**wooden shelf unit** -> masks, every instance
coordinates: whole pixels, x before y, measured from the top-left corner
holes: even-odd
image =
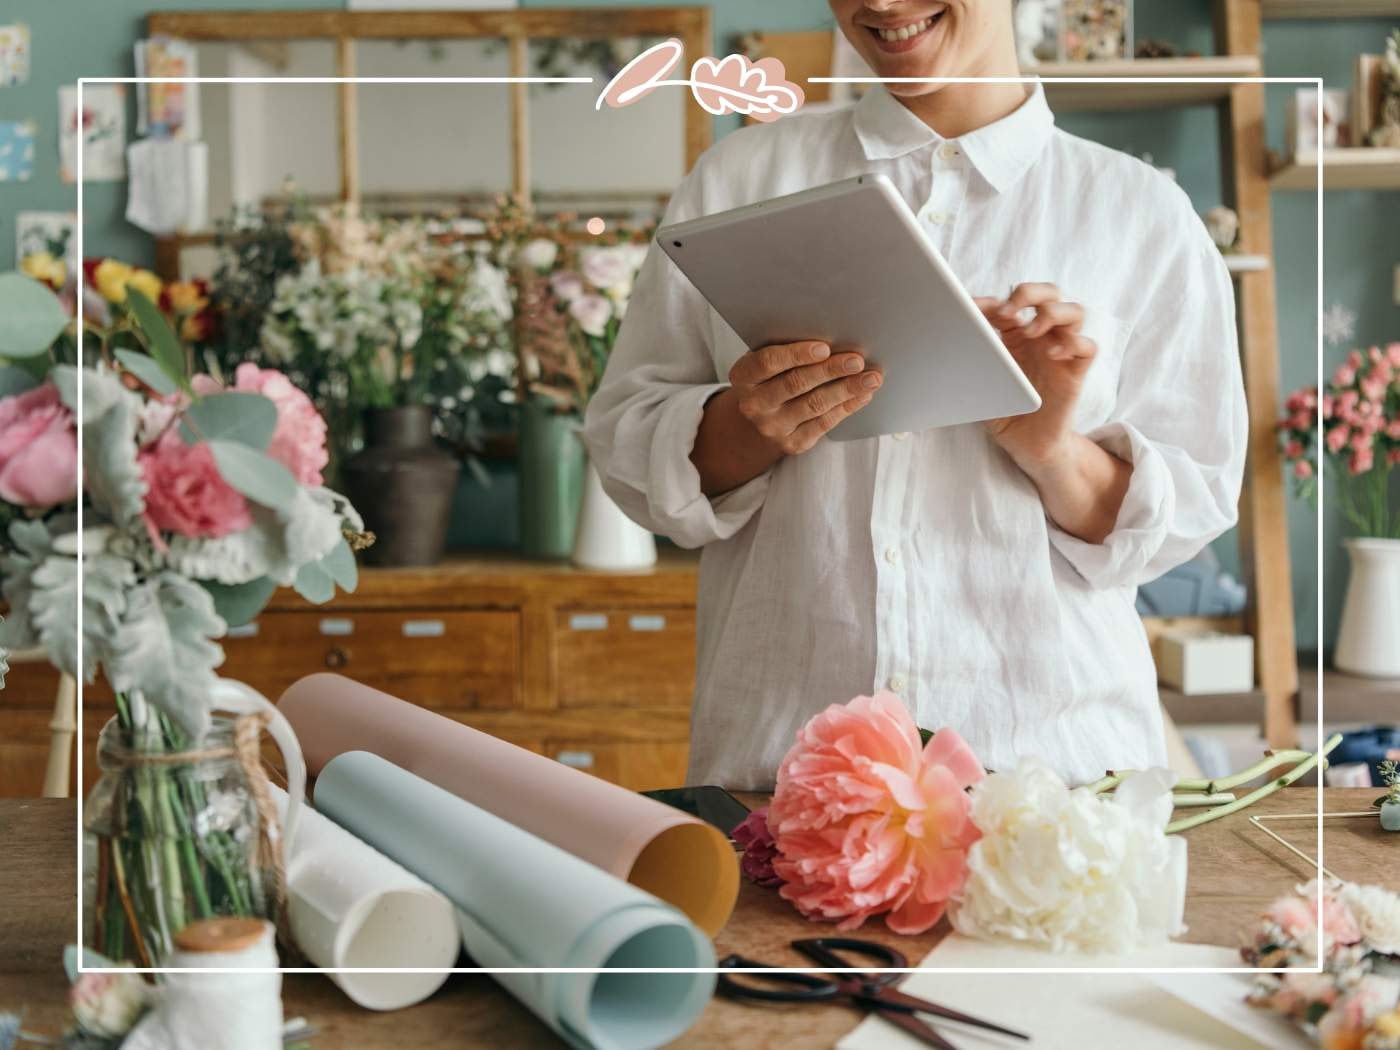
[[[1400,191],[1400,149],[1355,147],[1327,149],[1322,155],[1324,191],[1361,190]],[[1271,172],[1271,184],[1274,189],[1312,191],[1317,189],[1318,154],[1310,153],[1276,161]]]
[[[1051,108],[1062,112],[1101,111],[1188,106],[1220,103],[1228,98],[1233,84],[1218,82],[1220,78],[1259,77],[1263,71],[1257,55],[1224,55],[1215,57],[1045,63],[1030,71],[1042,78]],[[1093,83],[1065,82],[1063,78],[1095,78]],[[1138,82],[1143,78],[1179,78],[1168,82]]]
[[[1232,253],[1224,256],[1227,268],[1233,275],[1269,271],[1273,264],[1269,257],[1257,254]]]
[[[1351,18],[1356,19],[1377,19],[1400,15],[1400,0],[1262,0],[1262,12],[1264,20],[1321,20]]]

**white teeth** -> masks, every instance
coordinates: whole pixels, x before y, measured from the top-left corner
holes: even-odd
[[[927,29],[933,20],[929,18],[918,23],[897,29],[881,29],[877,30],[878,35],[887,42],[895,42],[915,36]]]

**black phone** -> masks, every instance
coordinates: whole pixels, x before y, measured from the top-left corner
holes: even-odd
[[[715,826],[727,836],[731,836],[733,831],[749,814],[749,809],[722,787],[710,785],[651,790],[641,794],[683,811]]]

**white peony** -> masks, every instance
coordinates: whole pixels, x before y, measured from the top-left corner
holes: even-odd
[[[152,993],[140,975],[123,973],[89,973],[80,974],[70,991],[70,1003],[75,1021],[82,1032],[98,1038],[119,1039],[127,1034],[151,1003]]]
[[[630,283],[634,272],[631,255],[623,246],[612,246],[586,249],[581,253],[581,267],[584,277],[597,289],[607,291]]]
[[[574,300],[569,304],[568,311],[584,332],[590,336],[600,337],[604,335],[606,326],[613,313],[612,303],[606,297],[595,295],[584,295]]]
[[[554,265],[558,254],[558,245],[554,241],[544,238],[538,238],[527,243],[523,248],[521,257],[525,264],[539,271],[546,271]]]
[[[1364,940],[1373,951],[1389,955],[1400,955],[1400,896],[1379,886],[1351,884],[1343,885],[1339,895],[1340,899],[1352,912]]]
[[[1163,832],[1171,812],[1170,790],[1176,775],[1157,769],[1127,778],[1111,798],[1100,798],[1082,788],[1072,790],[1045,763],[1029,757],[1012,773],[993,774],[972,789],[972,818],[983,836],[969,852],[967,882],[950,907],[951,925],[965,935],[987,939],[1006,939],[1056,951],[1115,953],[1162,941],[1184,931],[1183,917],[1186,880],[1186,842]]]

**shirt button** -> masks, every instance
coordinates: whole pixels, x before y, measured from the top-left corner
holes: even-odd
[[[926,214],[926,220],[933,224],[938,225],[946,223],[949,218],[947,213],[935,211]]]
[[[901,675],[896,674],[889,679],[888,683],[888,687],[892,692],[899,693],[903,691],[907,684],[905,677]]]
[[[902,441],[909,437],[909,432],[896,432],[892,434],[893,440]]]
[[[899,551],[894,546],[886,549],[884,556],[887,562],[892,565],[896,564],[899,559]]]
[[[945,160],[951,160],[959,155],[960,151],[957,147],[950,143],[945,143],[939,150],[939,157]]]

